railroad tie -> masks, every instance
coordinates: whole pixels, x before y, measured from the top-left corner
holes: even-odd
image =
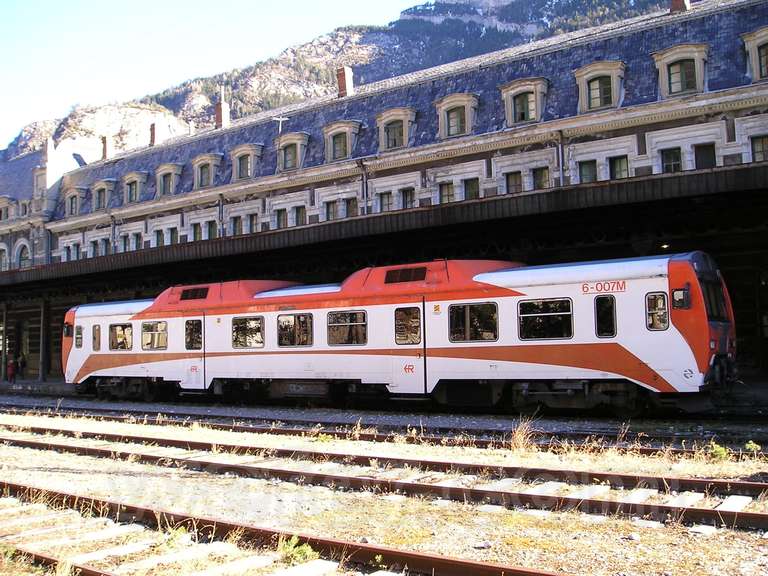
[[[267,576],[329,576],[337,573],[338,569],[338,563],[324,560],[314,560],[309,562],[269,573]]]
[[[97,519],[80,523],[81,518],[73,518],[74,522],[71,524],[64,524],[51,527],[37,528],[20,532],[15,532],[6,536],[0,537],[0,542],[12,542],[20,539],[37,538],[42,536],[43,540],[61,538],[61,533],[76,531],[80,532],[85,529],[90,529],[106,525],[112,521],[104,519]]]
[[[72,518],[76,516],[76,513],[70,510],[64,510],[41,515],[37,515],[29,517],[25,516],[4,522],[0,523],[0,535],[6,535],[2,533],[9,529],[14,529],[19,526],[25,526],[28,524],[53,521],[68,517]]]
[[[715,508],[717,511],[730,512],[739,512],[743,510],[753,501],[752,497],[735,495],[730,495],[721,503]]]
[[[593,499],[598,496],[604,495],[610,491],[610,486],[606,485],[591,485],[582,488],[569,495],[569,497],[584,500]]]
[[[624,503],[631,504],[641,504],[658,494],[658,490],[646,488],[639,488],[633,490],[619,500]]]
[[[524,494],[538,496],[554,496],[567,485],[566,483],[550,481],[534,486],[523,491]]]
[[[664,505],[679,508],[689,508],[704,499],[705,494],[697,492],[685,492],[673,497],[666,502]]]
[[[126,556],[144,551],[150,548],[158,542],[158,538],[153,538],[146,540],[98,550],[92,552],[80,554],[69,557],[65,559],[72,564],[86,564],[101,561],[113,557]]]
[[[221,542],[214,542],[209,544],[202,544],[178,551],[163,555],[152,557],[127,564],[123,564],[113,571],[116,574],[128,574],[134,572],[149,570],[161,565],[174,564],[194,560],[199,560],[214,554],[223,555],[233,555],[239,552],[238,548],[232,544]]]
[[[141,526],[136,524],[128,524],[111,526],[100,530],[90,532],[82,533],[74,537],[69,538],[65,537],[56,539],[45,539],[33,542],[32,545],[36,548],[43,545],[47,548],[53,548],[61,546],[79,545],[83,543],[105,541],[110,540],[130,534],[139,533],[146,530]]]
[[[189,575],[192,576],[239,576],[250,571],[263,569],[275,563],[278,557],[273,554],[266,554],[264,555],[253,555],[242,558]]]

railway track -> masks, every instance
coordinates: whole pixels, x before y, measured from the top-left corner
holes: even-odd
[[[236,575],[250,569],[262,569],[265,576],[326,576],[336,574],[396,575],[379,567],[400,571],[407,567],[408,573],[438,576],[555,576],[553,572],[480,562],[369,544],[287,532],[214,518],[139,506],[132,503],[95,498],[85,495],[46,490],[38,487],[0,481],[0,488],[6,496],[0,502],[0,543],[15,554],[47,566],[66,566],[83,576],[131,576],[169,565],[195,576]],[[279,553],[273,549],[286,542],[298,546],[307,545],[321,556],[295,567],[280,568]],[[177,532],[181,528],[193,538],[167,551],[167,536],[160,531],[168,526]],[[72,553],[66,549],[88,542],[88,552]],[[204,568],[190,568],[199,560],[207,561]],[[254,551],[250,546],[268,547],[273,551]],[[114,544],[127,535],[131,536],[130,543]],[[229,541],[236,534],[237,545]],[[91,516],[92,511],[98,511],[99,517]],[[45,505],[35,503],[44,500]]]
[[[121,422],[141,421],[150,424],[203,425],[212,429],[233,432],[248,432],[287,435],[323,434],[333,438],[347,439],[351,438],[373,442],[390,442],[394,439],[408,443],[447,445],[469,445],[481,448],[505,446],[514,441],[515,429],[460,429],[443,426],[401,426],[360,421],[356,424],[348,424],[335,421],[302,418],[228,417],[221,415],[206,416],[195,412],[185,412],[175,409],[169,413],[161,413],[143,408],[121,408],[69,406],[62,402],[29,403],[0,400],[0,409],[9,413],[28,413],[33,410],[43,413],[49,412]],[[691,455],[715,441],[731,440],[730,455],[738,458],[744,451],[741,442],[749,440],[761,445],[768,444],[768,438],[739,436],[725,436],[721,434],[696,435],[688,432],[681,434],[670,433],[653,435],[605,429],[560,431],[555,432],[532,428],[527,431],[539,447],[556,449],[564,443],[574,444],[587,443],[592,450],[608,447],[615,449],[627,449],[639,454],[651,455],[662,451],[677,455]],[[750,451],[747,456],[764,455],[761,451]],[[684,447],[687,443],[695,448]]]
[[[753,501],[768,493],[768,483],[745,481],[613,473],[577,470],[501,466],[463,462],[417,459],[339,452],[281,449],[263,445],[201,441],[142,434],[111,433],[79,427],[70,427],[0,424],[7,431],[0,434],[0,442],[13,446],[41,450],[49,450],[103,458],[117,458],[164,466],[183,467],[211,473],[275,479],[303,484],[315,484],[352,490],[399,494],[487,504],[511,508],[532,508],[546,510],[575,510],[592,514],[621,514],[665,521],[671,519],[685,523],[699,523],[745,529],[768,529],[768,513],[750,511]]]

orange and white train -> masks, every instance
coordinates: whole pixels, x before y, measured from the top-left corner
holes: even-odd
[[[66,378],[81,390],[116,396],[151,396],[160,391],[240,395],[257,398],[314,397],[340,399],[352,396],[409,397],[430,396],[440,403],[471,405],[506,404],[517,410],[538,406],[588,408],[603,405],[619,409],[634,409],[650,401],[678,400],[734,377],[735,335],[733,312],[727,290],[713,259],[701,252],[666,256],[531,267],[509,261],[453,260],[362,269],[335,285],[297,285],[289,282],[249,280],[167,288],[156,299],[77,306],[66,313],[62,349]]]

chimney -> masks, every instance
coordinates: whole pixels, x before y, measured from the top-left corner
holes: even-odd
[[[230,114],[230,108],[229,104],[225,99],[224,90],[224,86],[221,84],[219,99],[215,108],[215,128],[229,127],[231,121]]]
[[[344,66],[337,69],[338,97],[341,98],[354,95],[355,89],[354,91],[353,72],[351,66]]]
[[[102,160],[106,160],[113,156],[112,142],[111,139],[107,136],[101,136],[102,148]]]
[[[155,123],[151,123],[150,128],[150,135],[149,146],[154,146],[156,142],[156,125]]]
[[[670,0],[670,13],[675,14],[673,13],[685,12],[691,9],[690,0]]]

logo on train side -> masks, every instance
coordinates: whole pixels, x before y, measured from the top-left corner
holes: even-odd
[[[625,292],[627,284],[625,280],[616,280],[614,281],[600,281],[592,283],[583,283],[581,287],[582,294],[597,294],[606,293]]]
[[[415,365],[411,364],[408,364],[404,365],[404,372],[407,374],[411,374],[415,373]]]

